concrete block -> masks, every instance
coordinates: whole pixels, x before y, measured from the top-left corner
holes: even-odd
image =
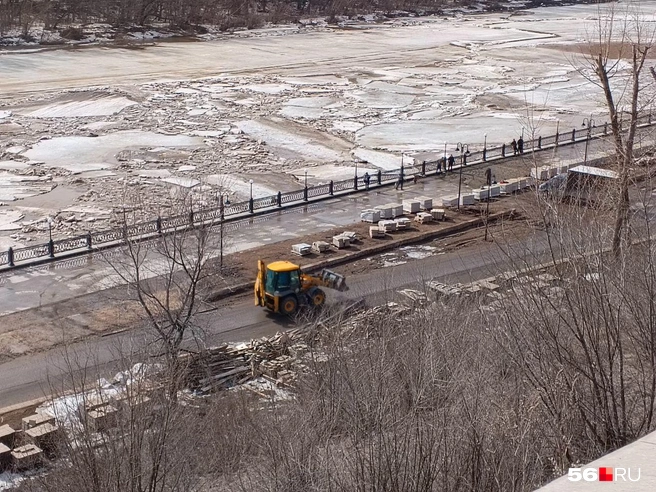
[[[392,218],[400,217],[404,215],[404,211],[403,204],[390,204],[389,206],[392,210]]]
[[[389,219],[393,219],[392,208],[390,205],[382,205],[378,206],[375,206],[374,209],[379,211],[380,215],[379,220]]]
[[[338,235],[333,237],[333,246],[334,246],[338,249],[346,248],[350,246],[350,241],[348,237],[342,235]]]
[[[364,210],[360,213],[360,217],[362,222],[377,223],[381,218],[381,214],[380,210],[372,209],[367,209],[369,210]]]
[[[430,213],[433,217],[434,220],[440,220],[440,221],[445,219],[445,210],[443,209],[432,209]]]
[[[25,470],[37,467],[43,461],[43,450],[34,444],[26,444],[26,445],[18,447],[11,451],[12,465],[16,470]]]
[[[479,188],[481,189],[476,189],[472,190],[473,192],[474,199],[479,201],[483,201],[487,200],[490,196],[490,195],[489,191],[485,188]]]
[[[421,212],[416,215],[414,220],[419,223],[422,224],[426,223],[434,221],[433,220],[433,216],[429,213],[423,212]]]
[[[550,178],[556,176],[559,172],[559,167],[557,166],[553,166],[549,168],[549,176]]]
[[[533,177],[534,179],[545,180],[549,179],[550,170],[549,166],[543,166],[541,167],[535,168],[531,168],[530,175],[530,177]]]
[[[475,201],[475,197],[473,193],[462,193],[460,199],[460,205],[463,206],[474,205]]]
[[[304,243],[300,243],[296,244],[293,244],[291,248],[292,252],[293,253],[300,256],[304,256],[310,254],[312,250],[312,246],[310,244]]]
[[[409,228],[411,224],[411,220],[408,218],[402,217],[394,220],[397,224],[397,229],[402,230],[400,229],[405,229]]]
[[[1,426],[0,427],[0,444],[3,444],[11,448],[13,447],[15,438],[16,432],[13,428],[6,424]]]
[[[313,242],[311,250],[316,253],[323,253],[329,250],[330,248],[330,244],[324,241],[315,241],[317,242]]]
[[[499,183],[500,188],[502,194],[511,194],[518,190],[519,188],[517,181],[517,180],[512,179],[514,180],[509,180],[502,182]]]
[[[45,423],[55,424],[55,418],[49,415],[39,413],[26,417],[22,419],[22,430],[25,431],[29,429]]]
[[[383,232],[384,233],[392,232],[396,231],[398,227],[398,223],[393,220],[381,220],[378,224],[379,230]]]
[[[383,231],[382,232],[378,226],[370,226],[369,229],[369,237],[372,238],[380,238],[385,237],[385,233]]]
[[[63,437],[59,427],[50,423],[44,423],[26,430],[24,434],[32,443],[48,453],[53,453],[58,447],[59,440]]]
[[[4,444],[0,443],[0,473],[9,468],[11,464],[12,459],[11,458],[11,448]]]
[[[443,207],[456,207],[458,204],[458,197],[456,196],[451,196],[447,197],[442,197],[441,202]]]
[[[416,214],[417,213],[421,210],[421,205],[419,201],[415,200],[403,200],[403,211],[406,213]]]
[[[118,408],[108,404],[90,411],[87,414],[87,421],[90,428],[95,432],[104,432],[116,426],[118,414]]]
[[[433,206],[433,199],[428,197],[422,196],[415,198],[415,200],[419,201],[421,210],[426,211],[431,210]]]

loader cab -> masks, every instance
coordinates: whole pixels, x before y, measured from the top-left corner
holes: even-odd
[[[297,292],[301,289],[300,271],[300,267],[290,262],[284,261],[277,261],[267,265],[265,287],[266,294],[278,297],[284,296],[292,292]]]

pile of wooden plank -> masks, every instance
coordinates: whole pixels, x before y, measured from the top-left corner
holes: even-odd
[[[250,380],[261,376],[280,384],[291,384],[296,378],[294,367],[306,345],[302,341],[305,335],[301,329],[283,333],[279,333],[272,337],[252,340],[248,343],[233,345],[226,344],[209,349],[203,353],[193,354],[184,354],[183,359],[187,369],[187,382],[190,387],[205,392],[227,388],[244,383]]]

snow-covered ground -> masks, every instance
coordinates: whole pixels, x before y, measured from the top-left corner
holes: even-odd
[[[319,22],[317,29],[283,29],[199,43],[168,42],[138,50],[94,47],[72,50],[0,51],[0,207],[0,247],[42,239],[48,231],[34,225],[54,216],[53,235],[59,237],[115,225],[120,218],[108,213],[123,206],[132,191],[139,195],[151,214],[166,213],[166,203],[175,189],[192,189],[197,206],[215,205],[219,193],[235,201],[261,195],[302,188],[306,168],[309,184],[353,177],[357,161],[358,172],[393,169],[416,154],[454,152],[457,142],[466,143],[471,151],[507,142],[525,132],[545,135],[581,126],[584,117],[605,121],[603,94],[580,73],[582,58],[576,46],[592,36],[600,13],[594,4],[502,13],[404,19],[346,29],[330,28]],[[646,20],[653,20],[656,1],[640,3]]]

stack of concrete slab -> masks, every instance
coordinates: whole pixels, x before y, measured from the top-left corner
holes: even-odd
[[[398,227],[398,223],[393,220],[381,220],[378,224],[379,230],[384,233],[387,233],[396,231]]]
[[[535,168],[531,168],[530,175],[532,177],[543,181],[549,179],[550,175],[550,169],[552,169],[548,166],[543,166]]]
[[[42,462],[43,456],[43,450],[33,444],[26,444],[26,445],[15,448],[11,453],[13,467],[17,470],[25,470],[33,468],[37,466]]]
[[[394,204],[389,204],[389,205],[392,210],[392,218],[400,217],[404,215],[404,211],[403,204],[396,204],[392,203]]]
[[[440,220],[440,221],[445,219],[445,210],[443,209],[432,209],[430,213],[433,217],[434,220]]]
[[[357,241],[358,240],[357,233],[353,231],[343,231],[341,235],[348,238],[351,244]]]
[[[442,197],[441,202],[442,200],[442,206],[445,207],[456,207],[458,204],[458,196],[449,196],[447,197]]]
[[[381,214],[380,210],[372,209],[367,209],[360,212],[360,217],[362,222],[377,223],[381,218]]]
[[[511,194],[519,190],[519,185],[518,181],[515,177],[514,179],[510,179],[500,182],[499,184],[502,194]]]
[[[299,243],[297,244],[293,244],[291,248],[292,252],[293,253],[297,255],[302,256],[308,255],[310,254],[312,250],[312,246],[310,244],[304,243]]]
[[[59,427],[51,423],[47,422],[28,429],[24,431],[24,435],[35,445],[42,449],[47,453],[54,453],[58,447],[59,441],[61,439],[62,435]]]
[[[333,237],[333,246],[337,248],[337,249],[341,249],[346,248],[350,246],[350,238],[341,234],[340,235],[334,236]]]
[[[475,197],[473,193],[462,193],[460,199],[460,205],[463,206],[474,205],[475,201]]]
[[[118,409],[110,404],[101,406],[87,412],[87,421],[90,428],[95,432],[104,432],[116,426],[118,414]]]
[[[311,250],[316,253],[323,253],[329,251],[330,247],[330,244],[324,241],[315,241],[317,242],[313,242]]]
[[[433,203],[433,199],[428,197],[422,196],[416,198],[414,199],[420,202],[420,207],[422,211],[428,211],[432,209]]]
[[[369,229],[369,237],[372,238],[380,238],[385,237],[385,233],[381,230],[380,230],[379,226],[370,226]]]
[[[379,220],[387,219],[391,219],[394,217],[392,212],[392,208],[389,204],[387,205],[383,205],[375,206],[374,209],[378,211],[379,211]]]
[[[411,220],[409,218],[401,217],[394,220],[397,224],[397,229],[400,230],[409,228],[411,224]]]
[[[4,444],[0,442],[0,473],[9,468],[11,464],[12,459],[11,458],[11,448]]]
[[[25,431],[31,428],[47,423],[54,425],[55,423],[55,419],[53,416],[41,413],[37,413],[27,417],[22,418],[22,430]]]
[[[403,200],[403,210],[405,213],[409,213],[414,214],[420,211],[420,209],[421,205],[419,201],[415,200],[407,199],[409,200]]]
[[[421,224],[427,223],[433,221],[433,217],[432,214],[424,212],[419,212],[415,217],[415,221]]]
[[[14,443],[16,432],[13,428],[8,425],[2,425],[0,428],[0,443],[5,445],[10,448],[14,447]]]

